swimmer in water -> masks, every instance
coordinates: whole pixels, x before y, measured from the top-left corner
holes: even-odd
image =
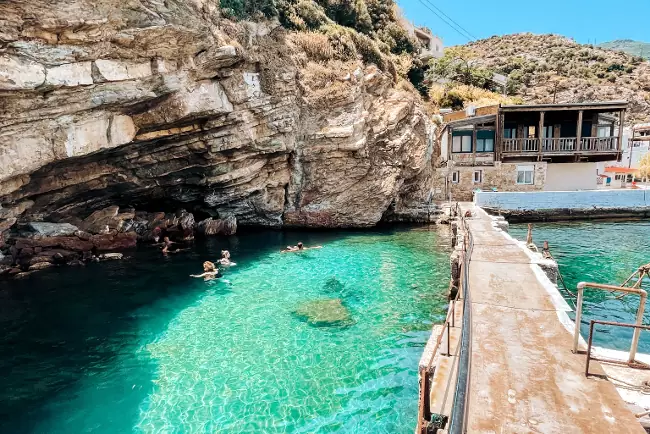
[[[287,246],[287,250],[282,250],[281,253],[294,252],[302,251],[306,250],[315,249],[319,249],[323,246],[305,247],[304,246],[302,242],[298,242],[296,246]]]
[[[175,242],[170,241],[169,237],[165,236],[163,240],[163,244],[162,253],[166,255],[166,254],[171,253],[176,253],[189,249],[182,249],[170,250],[170,247],[174,244],[178,244]]]
[[[204,273],[197,275],[190,275],[190,277],[197,278],[203,278],[206,280],[212,280],[220,277],[219,271],[216,267],[215,264],[209,261],[205,261],[203,264]]]
[[[228,267],[236,265],[236,263],[232,262],[230,259],[231,256],[229,251],[227,250],[222,250],[221,255],[222,255],[220,261],[219,259],[219,264],[223,266]]]

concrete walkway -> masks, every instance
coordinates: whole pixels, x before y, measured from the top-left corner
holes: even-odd
[[[541,283],[529,256],[513,241],[492,227],[491,218],[473,208],[473,218],[468,222],[474,238],[474,247],[470,267],[470,286],[472,306],[472,352],[468,424],[470,433],[646,433],[609,381],[584,376],[585,356],[572,354],[572,335],[561,322],[570,308],[557,292]],[[602,367],[593,361],[589,372],[602,373]]]

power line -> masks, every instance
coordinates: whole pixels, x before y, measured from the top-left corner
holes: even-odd
[[[454,20],[438,7],[433,4],[431,0],[424,0],[429,4],[441,14],[454,24],[463,31],[463,32],[474,40],[479,39]]]
[[[427,0],[422,0],[418,0],[419,2],[442,21],[459,34],[463,37],[471,41],[478,38],[473,37],[470,33],[452,19],[445,14],[438,8]],[[440,13],[437,12],[429,6],[430,5],[437,9]],[[455,25],[446,20],[448,19],[454,23]],[[443,18],[447,16],[447,19]],[[428,3],[423,3],[425,1]]]

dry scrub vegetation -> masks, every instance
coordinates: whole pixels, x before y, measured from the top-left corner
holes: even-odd
[[[477,41],[466,46],[475,56],[477,66],[503,74],[508,77],[508,94],[522,98],[525,102],[545,103],[578,102],[602,100],[628,100],[631,105],[629,123],[650,120],[650,63],[640,57],[588,45],[582,45],[563,37],[556,35],[516,34]]]
[[[298,62],[313,103],[326,104],[349,97],[349,76],[360,67],[363,72],[363,64],[373,64],[392,77],[398,88],[417,93],[416,89],[409,81],[409,77],[423,77],[422,64],[418,58],[419,43],[403,28],[399,11],[393,0],[221,0],[221,7],[225,16],[235,19],[252,19],[277,18],[288,31],[287,38],[288,44]],[[325,83],[328,88],[318,88]]]

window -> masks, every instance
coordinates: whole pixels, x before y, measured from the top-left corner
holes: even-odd
[[[503,137],[507,139],[512,139],[516,138],[516,128],[504,128],[504,133]]]
[[[609,137],[610,135],[610,127],[608,126],[599,126],[597,130],[597,137],[603,138],[604,137]]]
[[[472,137],[471,132],[468,134],[454,135],[452,141],[452,153],[468,153],[472,152]]]
[[[477,131],[477,137],[476,152],[494,152],[494,131]]]
[[[549,125],[544,127],[544,138],[553,138],[554,136],[554,127],[553,125]]]
[[[473,183],[477,184],[482,183],[482,170],[477,170],[473,172]]]
[[[460,173],[459,171],[456,171],[452,172],[452,183],[454,184],[458,184],[460,180]]]
[[[537,137],[536,132],[536,126],[532,125],[524,128],[524,137],[527,138],[535,138]]]
[[[517,166],[517,179],[515,183],[525,185],[532,185],[534,182],[534,168],[533,164],[528,166]]]

